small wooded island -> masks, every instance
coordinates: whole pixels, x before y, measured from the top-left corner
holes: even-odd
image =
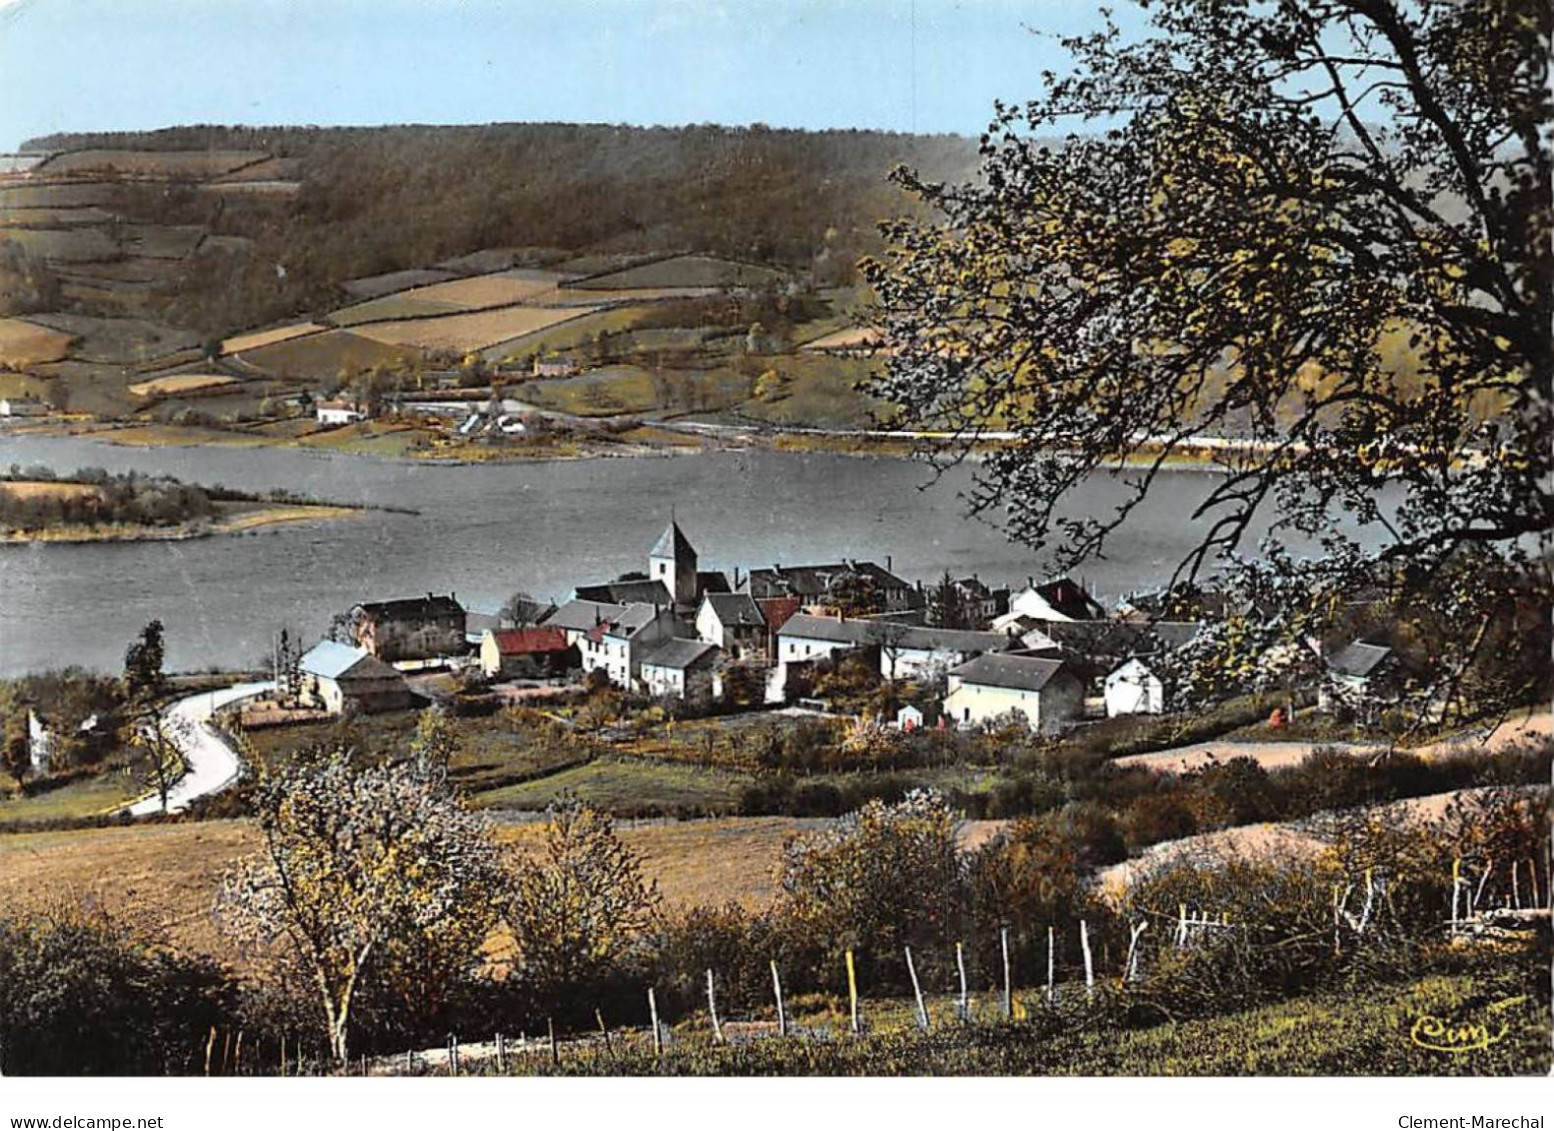
[[[361,508],[323,503],[279,490],[257,495],[224,488],[187,484],[171,477],[130,473],[115,475],[93,467],[62,477],[46,466],[23,469],[15,465],[0,475],[0,544],[170,540],[243,532],[274,524],[339,518],[358,513]]]

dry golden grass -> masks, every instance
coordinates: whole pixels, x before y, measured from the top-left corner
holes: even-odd
[[[470,310],[525,302],[553,291],[568,276],[540,270],[517,269],[422,286],[398,293],[400,298],[449,304]]]
[[[350,333],[382,344],[459,352],[478,350],[538,332],[594,311],[596,307],[582,306],[564,309],[513,307],[491,311],[395,322],[374,323],[353,328]]]
[[[70,334],[40,326],[20,319],[0,319],[0,363],[15,367],[56,361],[66,357],[73,340]]]
[[[0,483],[0,491],[22,500],[47,499],[78,499],[91,498],[100,499],[104,496],[101,488],[91,484],[31,480]]]
[[[560,305],[637,303],[676,299],[705,298],[721,293],[717,288],[680,287],[634,288],[579,288],[565,287],[548,296],[545,301]]]
[[[174,376],[160,377],[130,385],[127,390],[133,395],[144,396],[185,394],[239,383],[235,377],[213,374],[184,374]]]
[[[311,322],[297,324],[237,335],[222,341],[222,354],[235,354],[268,346],[324,331],[327,327]]]

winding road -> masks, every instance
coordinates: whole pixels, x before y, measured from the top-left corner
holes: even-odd
[[[235,702],[262,694],[275,688],[272,681],[239,684],[223,689],[198,693],[177,701],[168,711],[169,732],[187,767],[186,771],[172,786],[168,793],[167,812],[179,812],[198,799],[221,791],[231,785],[240,773],[241,763],[236,753],[209,722],[216,710]],[[123,810],[136,817],[163,812],[160,796],[154,792],[149,796],[130,804]]]

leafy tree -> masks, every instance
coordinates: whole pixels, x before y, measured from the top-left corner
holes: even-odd
[[[18,789],[22,788],[26,776],[31,770],[31,748],[26,708],[17,704],[6,712],[3,733],[3,745],[0,749],[0,753],[3,757],[5,771],[12,776]]]
[[[300,759],[257,785],[254,802],[265,850],[240,862],[225,878],[219,902],[226,928],[241,940],[268,946],[278,943],[308,972],[320,996],[331,1053],[343,1063],[347,1059],[354,1001],[366,982],[388,983],[406,955],[423,955],[428,947],[471,964],[490,921],[489,909],[499,881],[498,853],[485,822],[406,763],[354,769],[346,753],[338,750]]]
[[[163,812],[167,811],[169,791],[185,768],[177,746],[187,729],[181,720],[171,715],[167,708],[169,685],[163,669],[165,656],[164,629],[161,620],[151,620],[126,650],[122,680],[124,691],[125,712],[130,742],[142,751],[141,763],[144,781],[157,792]]]
[[[878,586],[871,575],[852,569],[845,569],[831,578],[827,586],[824,603],[836,608],[842,615],[869,615],[885,611],[885,604]]]
[[[428,781],[441,786],[446,783],[450,762],[461,746],[459,736],[447,714],[438,707],[429,707],[420,713],[410,747],[414,764],[418,772]]]
[[[1246,439],[1196,509],[1204,536],[1176,572],[1185,581],[1227,564],[1271,602],[1251,607],[1219,636],[1220,651],[1249,656],[1320,631],[1348,592],[1374,586],[1404,623],[1447,595],[1459,628],[1416,693],[1453,713],[1493,708],[1494,699],[1465,700],[1460,676],[1486,649],[1506,598],[1505,574],[1525,578],[1545,609],[1553,588],[1532,544],[1554,521],[1549,435],[1554,301],[1547,62],[1554,19],[1547,5],[1507,0],[1164,0],[1149,6],[1153,35],[1130,44],[1116,27],[1065,41],[1075,66],[1024,108],[1002,107],[981,142],[981,177],[955,186],[900,172],[896,179],[940,217],[888,225],[888,256],[865,266],[894,355],[870,391],[903,409],[901,427],[953,428],[958,437],[930,450],[940,465],[960,459],[987,429],[1011,430],[1017,438],[978,466],[971,509],[1003,512],[1013,538],[1052,550],[1061,569],[1102,553],[1113,530],[1144,509],[1166,460],[1206,432]],[[1062,510],[1071,490],[1121,459],[1124,497],[1115,510],[1085,516]],[[1264,518],[1272,524],[1265,561],[1238,560],[1243,538]],[[1278,549],[1294,535],[1317,539],[1323,552],[1304,560]],[[1368,525],[1363,536],[1337,533],[1330,515],[1343,508]],[[1488,688],[1499,697],[1527,695],[1532,671],[1513,688]]]
[[[619,840],[610,817],[583,804],[575,796],[563,795],[549,806],[543,844],[536,855],[519,859],[504,916],[516,942],[518,971],[540,994],[550,997],[569,987],[596,981],[614,971],[655,922],[660,902],[656,882],[644,879],[638,857]]]
[[[977,630],[984,627],[979,608],[974,600],[955,583],[947,569],[929,593],[927,610],[929,623],[937,627],[952,629]]]
[[[527,592],[520,590],[514,592],[503,605],[500,611],[500,616],[503,621],[516,627],[524,627],[536,625],[556,610],[555,606],[547,602],[542,602]]]

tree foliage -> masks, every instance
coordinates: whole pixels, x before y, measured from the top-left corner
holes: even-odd
[[[490,922],[500,875],[497,852],[485,822],[408,762],[357,769],[342,750],[302,758],[259,783],[253,800],[264,839],[264,852],[244,860],[225,879],[220,900],[226,927],[242,941],[267,946],[279,943],[312,979],[323,1007],[331,1053],[342,1062],[347,1058],[354,1000],[370,979],[380,991],[406,970],[425,970],[428,947],[453,957],[455,963],[470,964]]]
[[[1015,433],[977,469],[972,509],[1002,514],[1013,538],[1052,550],[1062,569],[1103,553],[1114,529],[1142,510],[1166,462],[1204,433],[1246,440],[1195,510],[1204,537],[1176,574],[1188,581],[1221,564],[1236,567],[1271,599],[1233,629],[1242,655],[1319,631],[1357,586],[1379,587],[1405,621],[1446,590],[1460,625],[1424,694],[1451,710],[1485,710],[1494,700],[1467,701],[1459,682],[1507,600],[1504,573],[1533,574],[1534,597],[1546,606],[1551,586],[1528,545],[1550,525],[1550,323],[1554,301],[1546,63],[1554,18],[1546,5],[1517,0],[1169,0],[1149,5],[1153,34],[1129,43],[1116,27],[1065,41],[1075,65],[1024,108],[1003,107],[981,142],[982,170],[976,182],[947,186],[902,170],[897,179],[940,217],[888,225],[889,253],[866,267],[895,356],[870,391],[903,409],[902,425],[956,430],[930,454],[940,464],[960,459],[988,429]],[[1080,515],[1062,509],[1073,487],[1108,470],[1124,487],[1114,512]],[[1273,555],[1255,564],[1235,557],[1265,519],[1273,545],[1318,542],[1320,556]],[[1334,529],[1340,509],[1367,525],[1362,536]]]

